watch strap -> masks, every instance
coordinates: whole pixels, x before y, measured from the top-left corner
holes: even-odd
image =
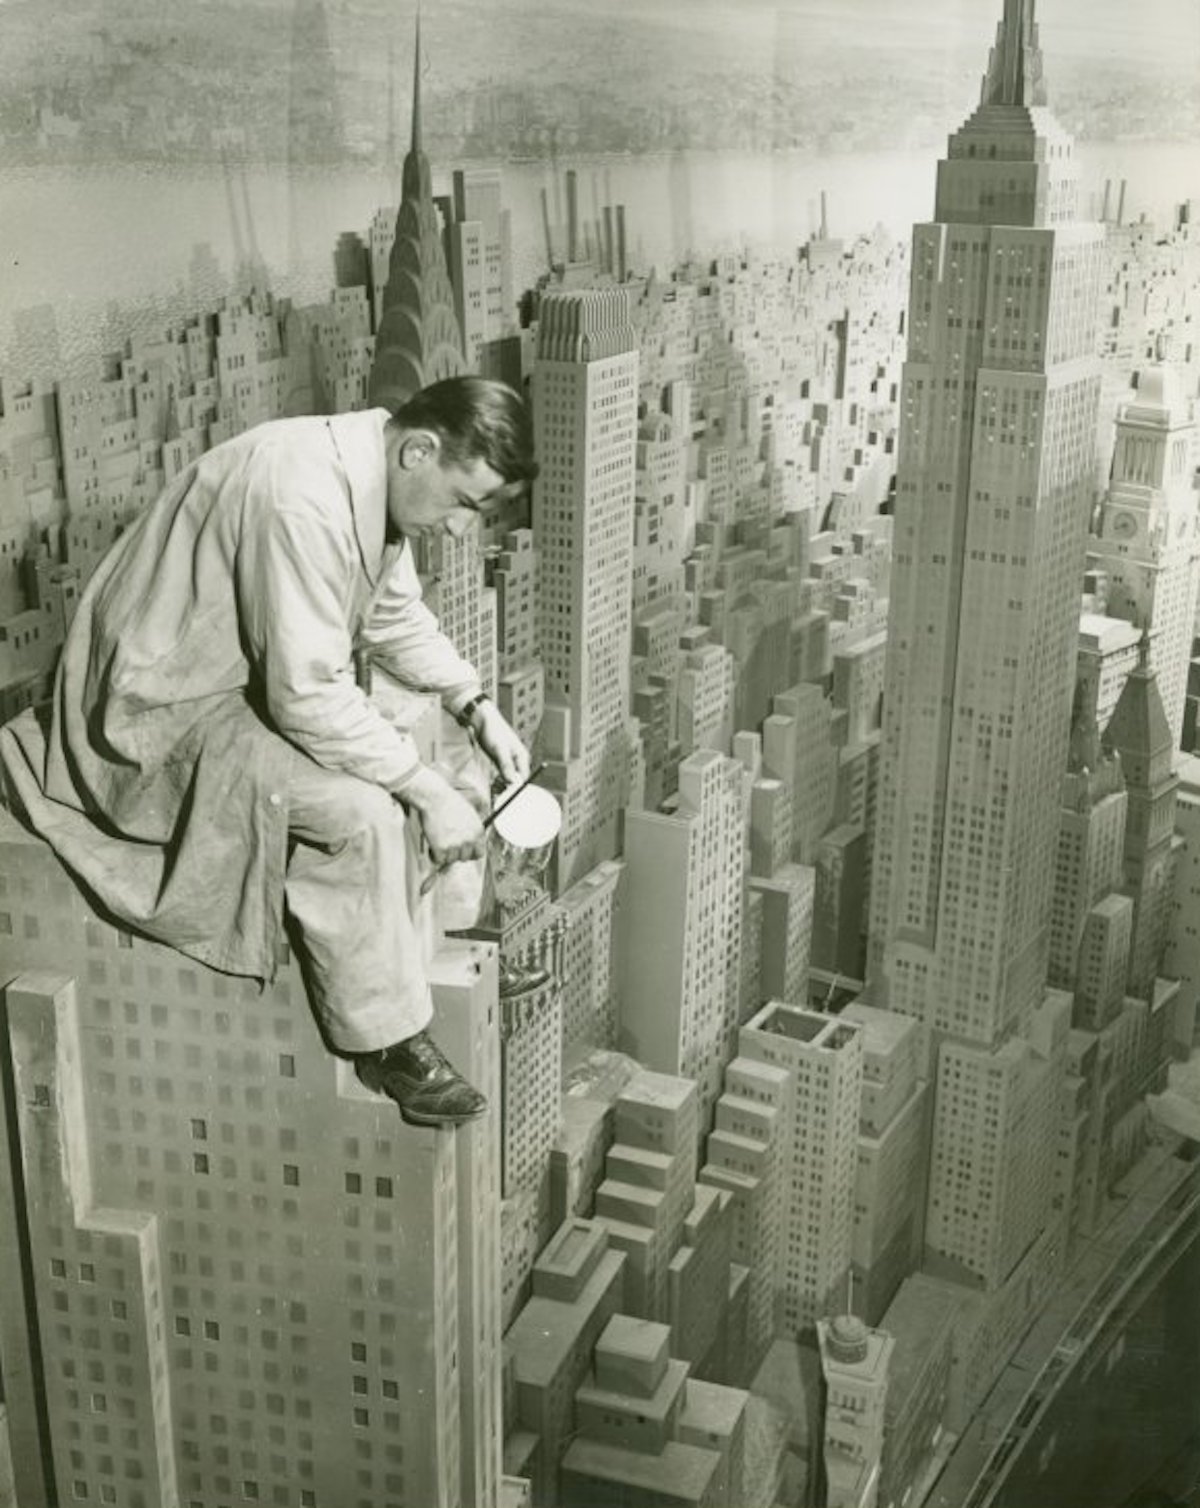
[[[486,692],[481,691],[464,704],[455,715],[457,723],[464,728],[469,728],[475,713],[482,703],[491,700]]]

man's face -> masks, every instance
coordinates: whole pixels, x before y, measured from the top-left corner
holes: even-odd
[[[388,458],[388,515],[392,530],[411,539],[446,534],[459,538],[471,525],[473,519],[494,504],[493,495],[504,488],[504,479],[480,458],[462,462],[444,463],[436,436],[427,436],[422,432],[391,448]]]

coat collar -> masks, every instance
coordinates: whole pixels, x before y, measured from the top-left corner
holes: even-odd
[[[382,568],[386,541],[387,487],[384,428],[389,416],[387,409],[377,408],[332,415],[326,420],[348,482],[355,534],[364,569],[371,585],[375,585]]]

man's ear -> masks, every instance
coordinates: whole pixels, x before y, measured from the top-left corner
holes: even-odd
[[[440,438],[435,431],[425,429],[418,429],[406,435],[400,446],[399,459],[402,469],[409,470],[415,469],[427,463],[439,461],[441,447]]]

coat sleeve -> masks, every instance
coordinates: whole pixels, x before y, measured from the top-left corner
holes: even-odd
[[[404,545],[359,637],[382,667],[404,683],[418,690],[438,692],[446,708],[454,713],[481,690],[477,670],[458,654],[451,640],[441,631],[436,618],[423,601],[410,545]]]
[[[415,744],[380,713],[354,681],[349,617],[357,562],[353,537],[331,516],[330,503],[307,473],[280,456],[268,456],[251,462],[245,481],[245,501],[235,569],[237,604],[244,646],[272,723],[278,732],[326,768],[343,771],[398,793],[420,764]]]

